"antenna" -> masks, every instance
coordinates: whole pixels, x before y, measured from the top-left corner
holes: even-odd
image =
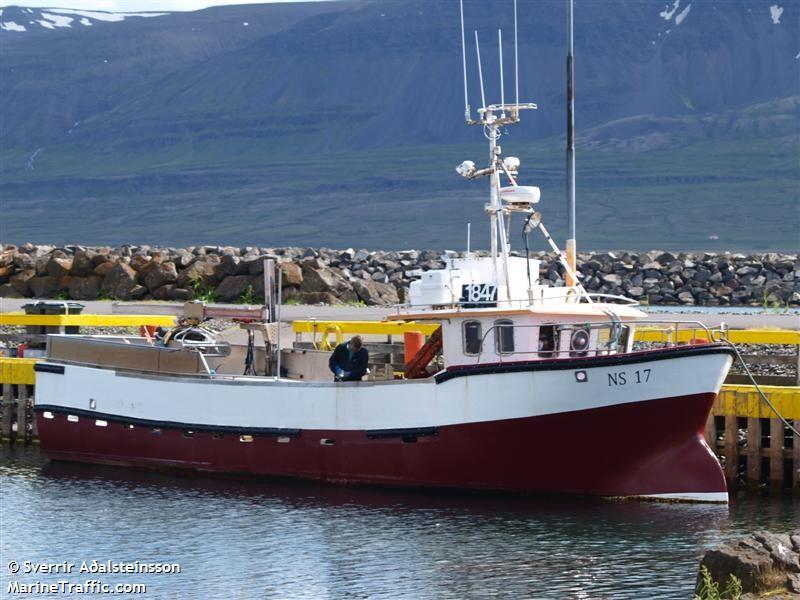
[[[567,259],[574,273],[575,271],[576,260],[575,193],[575,146],[574,123],[574,67],[573,44],[573,0],[567,0],[568,21],[567,26],[567,138],[567,200],[568,238],[566,244]],[[568,271],[567,285],[576,286],[577,282]]]
[[[477,30],[474,31],[475,37],[477,58],[479,74],[482,106],[485,110],[486,104],[485,99],[483,78],[482,75],[482,70],[478,37],[478,33]]]
[[[518,37],[517,14],[517,0],[514,0],[513,6],[514,10],[514,40],[515,62],[515,104],[519,105],[519,80],[518,57]]]
[[[503,54],[502,37],[502,33],[501,29],[498,29],[499,58],[500,74],[501,109],[501,117],[505,117],[504,85],[503,68]]]
[[[460,0],[461,31],[462,51],[463,76],[464,82],[465,113],[465,118],[467,122],[471,121],[471,113],[468,98],[467,72],[466,61],[465,39],[464,24],[464,17],[463,0]]]

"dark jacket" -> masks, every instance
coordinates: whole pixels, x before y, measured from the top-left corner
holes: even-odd
[[[342,379],[342,381],[360,381],[366,373],[368,362],[368,352],[363,346],[351,357],[347,341],[336,347],[329,360],[329,369],[335,374],[337,366],[350,374]]]

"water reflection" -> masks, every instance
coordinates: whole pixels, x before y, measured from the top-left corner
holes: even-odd
[[[19,560],[177,560],[185,566],[180,576],[145,576],[159,597],[318,597],[457,598],[469,595],[493,595],[547,598],[635,598],[644,595],[690,597],[698,559],[704,549],[725,538],[761,527],[785,528],[798,520],[798,509],[791,499],[775,500],[741,497],[731,505],[661,504],[580,499],[448,494],[184,476],[64,463],[47,463],[36,449],[8,452],[0,461],[2,484],[2,555]]]

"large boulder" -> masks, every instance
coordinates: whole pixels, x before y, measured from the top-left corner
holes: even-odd
[[[35,261],[34,257],[27,253],[18,252],[14,257],[13,262],[14,267],[17,271],[29,269],[35,269]]]
[[[249,272],[249,265],[242,263],[241,258],[230,253],[221,255],[220,262],[214,266],[214,273],[218,280],[222,280],[227,276],[244,274]]]
[[[137,273],[128,265],[124,263],[117,263],[105,276],[102,285],[102,290],[115,299],[124,300],[128,300],[132,299],[132,292],[137,283]]]
[[[0,285],[0,298],[13,298],[17,299],[26,297],[21,294],[9,283],[4,284]]]
[[[282,275],[282,285],[285,287],[292,287],[290,286],[300,287],[303,282],[303,272],[301,268],[297,263],[291,262],[282,262],[278,264]]]
[[[299,290],[304,293],[322,293],[329,292],[334,293],[340,289],[345,289],[349,287],[346,281],[327,269],[321,268],[317,269],[312,267],[303,266],[303,280]]]
[[[182,269],[188,267],[194,259],[194,255],[186,249],[178,249],[175,254],[174,261],[178,269]]]
[[[220,280],[215,276],[214,268],[221,261],[217,255],[203,255],[197,257],[189,266],[178,274],[177,285],[183,288],[191,288],[197,285],[208,287],[216,287]]]
[[[24,297],[30,296],[30,286],[29,284],[30,280],[36,276],[36,271],[34,268],[31,268],[18,271],[10,278],[9,283],[16,291]]]
[[[108,262],[103,262],[96,265],[93,271],[94,274],[104,278],[114,267],[117,263],[110,261],[106,261]]]
[[[137,272],[141,272],[153,259],[149,256],[141,253],[137,253],[130,257],[129,265]]]
[[[353,287],[360,300],[369,305],[387,305],[396,304],[400,302],[397,290],[394,285],[381,283],[371,280],[355,281]]]
[[[54,256],[47,262],[47,274],[59,280],[66,275],[68,275],[72,266],[73,260],[70,258],[58,256]]]
[[[8,264],[10,265],[0,266],[0,284],[8,283],[8,281],[14,273],[14,269],[13,264]]]
[[[222,281],[215,291],[216,299],[221,302],[231,302],[237,300],[251,285],[251,277],[247,275],[230,275]]]
[[[88,249],[86,250],[78,251],[74,256],[69,273],[71,275],[75,277],[87,277],[94,274],[94,270],[95,266],[94,261],[94,257],[98,254],[92,250]]]
[[[94,300],[98,298],[103,279],[102,277],[95,275],[91,275],[86,277],[80,277],[74,276],[70,278],[68,289],[69,297],[74,300]]]
[[[800,528],[790,533],[780,534],[760,531],[736,540],[725,542],[716,548],[707,551],[701,562],[701,571],[697,579],[697,592],[704,585],[703,568],[707,570],[710,577],[721,589],[725,587],[732,576],[741,581],[742,594],[753,594],[757,597],[771,596],[783,593],[800,594]]]
[[[9,245],[4,248],[0,254],[0,267],[13,266],[14,262],[14,258],[16,253],[16,247]]]
[[[61,279],[46,274],[45,276],[37,276],[30,279],[29,284],[31,295],[35,298],[50,298],[56,295],[60,288]]]
[[[176,282],[178,277],[176,267],[173,262],[157,262],[154,260],[142,268],[139,275],[142,282],[151,292],[164,285]]]

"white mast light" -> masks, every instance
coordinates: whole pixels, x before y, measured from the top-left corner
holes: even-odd
[[[503,164],[506,170],[507,170],[513,174],[517,172],[521,164],[519,158],[511,156],[503,158]]]
[[[475,163],[468,160],[461,163],[456,169],[457,173],[463,177],[467,178],[471,178],[474,174],[476,170]]]

